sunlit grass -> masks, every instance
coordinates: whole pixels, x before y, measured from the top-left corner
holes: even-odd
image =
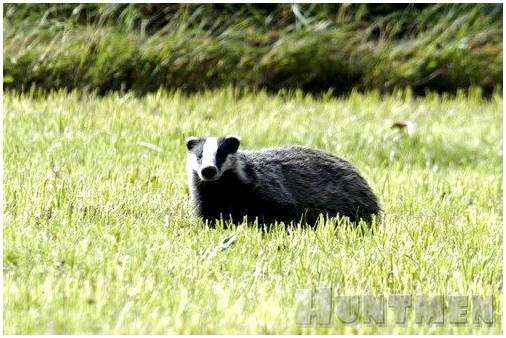
[[[7,92],[4,101],[4,331],[8,333],[278,333],[500,332],[502,271],[502,145],[501,130],[502,96],[496,95],[487,101],[474,94],[467,96],[414,98],[404,92],[384,97],[374,93],[343,98],[317,98],[296,93],[274,96],[261,93],[240,95],[229,89],[186,97],[180,94],[160,92],[140,98],[129,95],[96,96],[89,94],[59,93],[38,97]],[[304,144],[343,156],[356,164],[379,196],[386,217],[376,232],[363,234],[331,222],[313,231],[299,228],[286,233],[280,226],[268,233],[249,226],[209,230],[191,213],[186,184],[184,138],[191,135],[240,135],[244,149],[289,144]],[[472,324],[433,326],[411,323],[406,326],[343,325],[335,319],[329,327],[299,327],[295,321],[295,294],[297,288],[309,288],[320,285],[332,286],[336,295],[385,294],[494,295],[496,320],[492,328]],[[393,122],[415,120],[418,126],[413,136],[390,127]],[[220,250],[221,242],[235,234],[238,240],[225,250]]]

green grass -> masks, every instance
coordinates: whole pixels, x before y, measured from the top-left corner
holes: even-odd
[[[502,85],[502,4],[346,4],[307,4],[296,7],[286,4],[271,5],[259,4],[216,5],[204,4],[6,4],[4,11],[4,88],[28,91],[33,86],[47,90],[63,88],[94,89],[102,94],[112,91],[131,90],[141,94],[155,92],[160,88],[179,89],[192,92],[232,85],[236,87],[264,89],[275,92],[281,89],[298,88],[304,91],[346,93],[356,88],[363,91],[379,89],[384,92],[391,92],[398,88],[411,87],[418,94],[424,94],[426,90],[449,92],[480,86],[488,95]]]
[[[99,97],[92,94],[58,92],[43,96],[6,92],[4,99],[4,332],[9,334],[32,333],[397,333],[417,332],[500,333],[502,302],[502,96],[496,94],[486,101],[473,91],[469,95],[412,97],[407,91],[383,97],[376,93],[338,98],[305,96],[298,92],[271,96],[265,93],[242,93],[229,89],[189,96],[176,93],[159,92],[140,98],[130,94]],[[297,229],[287,232],[279,226],[267,234],[254,227],[240,226],[227,229],[207,229],[190,210],[185,167],[185,136],[239,134],[245,149],[299,143],[343,156],[359,167],[380,198],[386,216],[376,232],[363,234],[348,227],[336,227],[334,221],[320,226],[317,230]],[[350,295],[377,294],[492,295],[496,304],[495,325],[477,327],[472,324],[434,326],[414,324],[396,327],[390,319],[384,327],[371,325],[345,326],[335,319],[329,327],[301,327],[295,323],[295,289],[331,285],[335,294]],[[393,122],[408,119],[416,121],[419,129],[411,136],[390,128]],[[220,252],[220,244],[231,235],[237,235],[235,244]]]

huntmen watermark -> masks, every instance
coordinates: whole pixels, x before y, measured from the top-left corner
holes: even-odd
[[[477,325],[484,325],[491,326],[494,322],[494,306],[492,297],[477,295],[470,296],[452,295],[447,296],[437,295],[433,296],[425,295],[399,295],[377,296],[368,295],[352,296],[333,295],[331,288],[321,287],[313,289],[298,289],[296,293],[297,308],[296,313],[296,321],[298,325],[330,325],[336,321],[348,325],[359,324],[382,325],[389,323],[403,325],[413,321],[420,325],[463,325],[471,322]]]

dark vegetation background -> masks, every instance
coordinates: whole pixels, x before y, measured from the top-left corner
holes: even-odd
[[[189,92],[226,86],[272,90],[299,88],[305,91],[343,93],[355,89],[361,91],[373,89],[388,92],[398,88],[412,88],[415,93],[422,94],[428,90],[451,92],[477,86],[486,94],[502,86],[502,5],[498,4],[241,4],[4,4],[4,88],[17,90],[73,88],[94,90],[102,94],[112,90],[132,90],[141,95],[161,88],[180,89]]]

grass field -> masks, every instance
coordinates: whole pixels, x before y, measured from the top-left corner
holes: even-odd
[[[120,94],[98,97],[91,94],[55,93],[41,97],[7,92],[4,98],[4,332],[8,334],[33,333],[394,333],[420,332],[499,333],[502,307],[502,95],[483,100],[478,92],[450,97],[431,95],[419,99],[401,91],[388,96],[352,94],[345,98],[316,98],[298,93],[271,96],[262,92],[238,95],[233,89],[190,95],[161,92],[142,97]],[[186,183],[184,138],[191,135],[240,134],[244,149],[289,144],[303,144],[341,155],[357,165],[379,196],[386,216],[375,233],[363,233],[328,221],[315,231],[297,228],[287,232],[279,227],[268,233],[243,225],[227,229],[208,229],[191,212]],[[296,322],[296,289],[332,285],[334,294],[347,295],[375,294],[488,295],[495,297],[495,321],[492,326],[452,325],[433,326],[411,322],[404,326],[396,326],[389,315],[386,325],[345,325],[334,319],[330,326],[299,326]],[[415,120],[419,126],[413,136],[390,127],[394,121]],[[222,247],[223,241],[233,235],[237,239],[232,246]]]
[[[4,12],[4,88],[29,91],[32,86],[46,90],[64,88],[90,89],[105,93],[109,91],[131,90],[140,93],[156,92],[157,88],[172,88],[189,92],[232,85],[245,88],[263,88],[276,92],[281,89],[297,88],[318,93],[330,90],[340,94],[359,88],[363,91],[372,89],[390,93],[397,88],[409,87],[422,94],[427,90],[449,92],[478,86],[488,93],[502,85],[502,35],[503,9],[502,4],[218,4],[68,4],[6,4]]]

